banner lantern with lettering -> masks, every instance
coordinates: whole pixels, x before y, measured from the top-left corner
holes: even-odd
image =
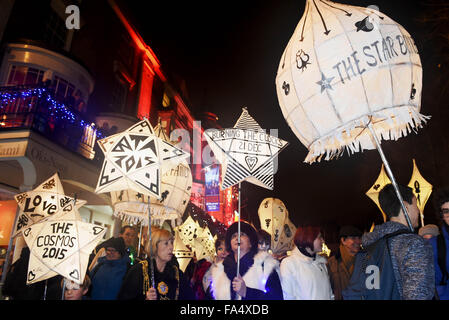
[[[21,209],[14,229],[14,235],[16,235],[25,227],[59,214],[63,214],[69,212],[73,209],[74,198],[65,195],[58,173],[56,173],[41,184],[35,189],[15,195],[15,199],[17,202],[20,209]],[[87,202],[84,200],[76,199],[76,209],[78,209]]]
[[[54,277],[58,274],[81,285],[83,282],[88,265],[89,256],[92,251],[103,238],[106,231],[104,227],[77,220],[76,215],[71,216],[68,214],[61,217],[52,217],[42,222],[38,222],[23,230],[23,235],[27,245],[30,249],[30,256],[27,275],[27,285]]]
[[[233,128],[219,129],[209,129],[205,131],[205,137],[216,158],[222,164],[222,177],[221,190],[224,190],[243,181],[249,182],[268,189],[272,190],[274,186],[273,177],[276,170],[275,163],[277,155],[288,145],[288,142],[273,135],[267,134],[249,114],[246,108],[243,108],[242,113]]]
[[[400,25],[384,14],[374,9],[345,5],[325,0],[307,0],[304,13],[281,57],[276,79],[276,87],[279,103],[284,117],[294,133],[309,152],[304,162],[311,163],[323,159],[328,160],[341,156],[345,149],[351,154],[367,149],[376,149],[375,145],[366,126],[371,125],[379,138],[386,140],[396,140],[419,128],[430,117],[420,114],[422,86],[422,68],[418,50],[410,34]]]

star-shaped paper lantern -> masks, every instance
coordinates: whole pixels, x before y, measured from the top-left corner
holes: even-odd
[[[386,219],[386,216],[381,207],[378,199],[380,191],[386,186],[386,185],[391,183],[391,181],[388,176],[385,172],[384,167],[383,163],[378,177],[376,181],[373,185],[366,193],[367,196],[375,202],[382,214],[385,223]]]
[[[417,205],[422,215],[423,214],[425,206],[432,192],[432,185],[427,181],[423,178],[416,165],[415,159],[413,159],[413,171],[411,179],[408,185],[412,189],[415,196],[417,200]]]
[[[184,244],[189,245],[192,249],[194,245],[194,240],[197,235],[197,230],[201,228],[200,227],[197,222],[193,220],[192,216],[188,216],[188,218],[181,225],[174,229],[178,231],[178,232],[181,239]]]
[[[178,262],[181,270],[184,272],[190,261],[193,257],[194,255],[193,251],[187,248],[187,247],[181,239],[181,238],[179,234],[181,232],[177,229],[175,229],[175,237],[174,244],[173,253],[177,259]]]
[[[74,198],[65,195],[59,176],[57,173],[32,190],[15,195],[15,198],[21,210],[14,229],[14,236],[25,227],[46,219],[52,216],[56,216],[71,211],[73,208]],[[76,199],[76,206],[77,209],[84,205],[86,201]]]
[[[288,142],[266,133],[259,125],[249,114],[246,108],[244,107],[241,115],[233,128],[223,129],[210,129],[205,132],[205,136],[216,158],[222,165],[222,172],[223,170],[221,189],[223,190],[245,180],[249,182],[271,190],[273,189],[273,176],[275,172],[274,161],[277,156],[288,144]]]
[[[93,250],[102,239],[106,231],[104,227],[84,222],[77,219],[75,214],[71,213],[58,217],[54,217],[50,218],[45,221],[34,224],[23,231],[23,235],[28,247],[30,248],[30,257],[27,275],[27,284],[31,284],[37,282],[50,278],[59,274],[60,275],[79,284],[82,284],[87,269],[89,256]]]
[[[174,166],[170,160],[161,164],[161,182],[160,186],[161,192],[161,199],[157,199],[153,196],[150,200],[150,210],[153,222],[162,224],[166,220],[171,220],[172,227],[179,221],[184,213],[189,201],[192,187],[192,177],[191,170],[186,160],[182,160],[180,163]],[[111,198],[114,211],[114,215],[129,223],[148,225],[148,198],[142,194],[131,189],[116,191],[111,192]],[[154,128],[155,135],[159,138],[175,145],[176,143],[169,140],[162,127],[159,125]]]
[[[193,242],[193,249],[198,261],[204,258],[209,261],[213,261],[213,257],[215,256],[215,241],[217,237],[213,237],[207,225],[205,228],[201,228],[197,229],[196,236]]]
[[[123,132],[98,141],[99,145],[105,156],[104,162],[96,188],[96,192],[100,193],[124,190],[130,189],[142,194],[155,197],[161,199],[161,166],[169,163],[174,166],[183,160],[189,157],[189,154],[156,136],[150,123],[146,118]]]

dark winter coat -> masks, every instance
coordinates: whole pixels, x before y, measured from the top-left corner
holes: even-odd
[[[97,266],[92,271],[90,274],[91,282],[91,292],[90,296],[92,300],[116,300],[122,284],[123,279],[128,269],[130,261],[129,256],[125,256],[117,260],[108,260],[104,257],[99,258]]]
[[[158,300],[193,300],[195,299],[193,291],[189,285],[189,281],[184,275],[175,261],[173,260],[167,263],[162,273],[157,270],[155,261],[153,259],[154,267],[154,272],[155,284]],[[120,300],[145,300],[146,296],[146,291],[145,286],[143,269],[148,277],[151,286],[150,260],[147,259],[132,266],[125,277],[118,298]],[[144,265],[144,261],[146,261],[147,266]]]
[[[439,299],[444,300],[449,300],[449,279],[444,279],[447,281],[442,281],[443,275],[441,268],[438,262],[438,236],[429,239],[429,243],[432,245],[435,270],[435,276],[436,286],[439,297]],[[446,272],[449,272],[449,234],[448,229],[445,225],[442,229],[442,233],[439,236],[442,236],[445,244],[446,254]]]
[[[435,288],[433,255],[431,246],[421,237],[413,233],[407,233],[398,235],[389,239],[390,249],[393,268],[401,299],[406,300],[431,300],[434,296]],[[372,232],[362,236],[362,246],[366,247],[373,243],[382,237],[400,230],[407,230],[408,227],[400,223],[391,221],[387,221],[386,223],[376,226]]]
[[[30,251],[28,247],[24,247],[21,252],[20,258],[13,264],[11,266],[5,278],[5,282],[2,288],[2,294],[9,297],[12,300],[61,300],[62,296],[62,291],[61,282],[62,276],[57,276],[29,285],[26,284]]]

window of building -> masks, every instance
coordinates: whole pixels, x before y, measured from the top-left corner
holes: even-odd
[[[68,29],[66,28],[65,21],[53,10],[51,10],[45,27],[44,37],[44,41],[45,41],[50,45],[54,46],[58,48],[64,48],[66,42]]]
[[[43,80],[44,71],[38,69],[25,66],[21,66],[13,65],[11,68],[8,78],[7,85],[15,86],[22,85],[33,85],[37,84]]]
[[[114,84],[114,88],[111,93],[111,102],[114,108],[118,111],[119,111],[123,112],[125,109],[126,101],[128,90],[128,85],[116,75]]]
[[[57,99],[61,99],[61,100],[67,97],[71,97],[75,89],[74,85],[71,84],[65,80],[55,75],[54,80],[55,96]]]

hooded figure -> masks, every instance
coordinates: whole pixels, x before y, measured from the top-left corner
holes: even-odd
[[[112,238],[106,241],[104,245],[106,256],[99,258],[98,263],[89,275],[92,283],[91,288],[91,300],[116,300],[124,277],[127,272],[130,265],[130,260],[127,254],[125,244],[123,238],[119,237],[117,238]]]
[[[283,297],[279,274],[279,262],[266,252],[258,252],[258,236],[256,230],[248,223],[241,221],[240,259],[239,276],[237,276],[238,233],[238,223],[236,222],[229,227],[226,233],[225,240],[226,248],[230,253],[223,261],[211,267],[211,283],[208,290],[214,300],[282,300]]]

